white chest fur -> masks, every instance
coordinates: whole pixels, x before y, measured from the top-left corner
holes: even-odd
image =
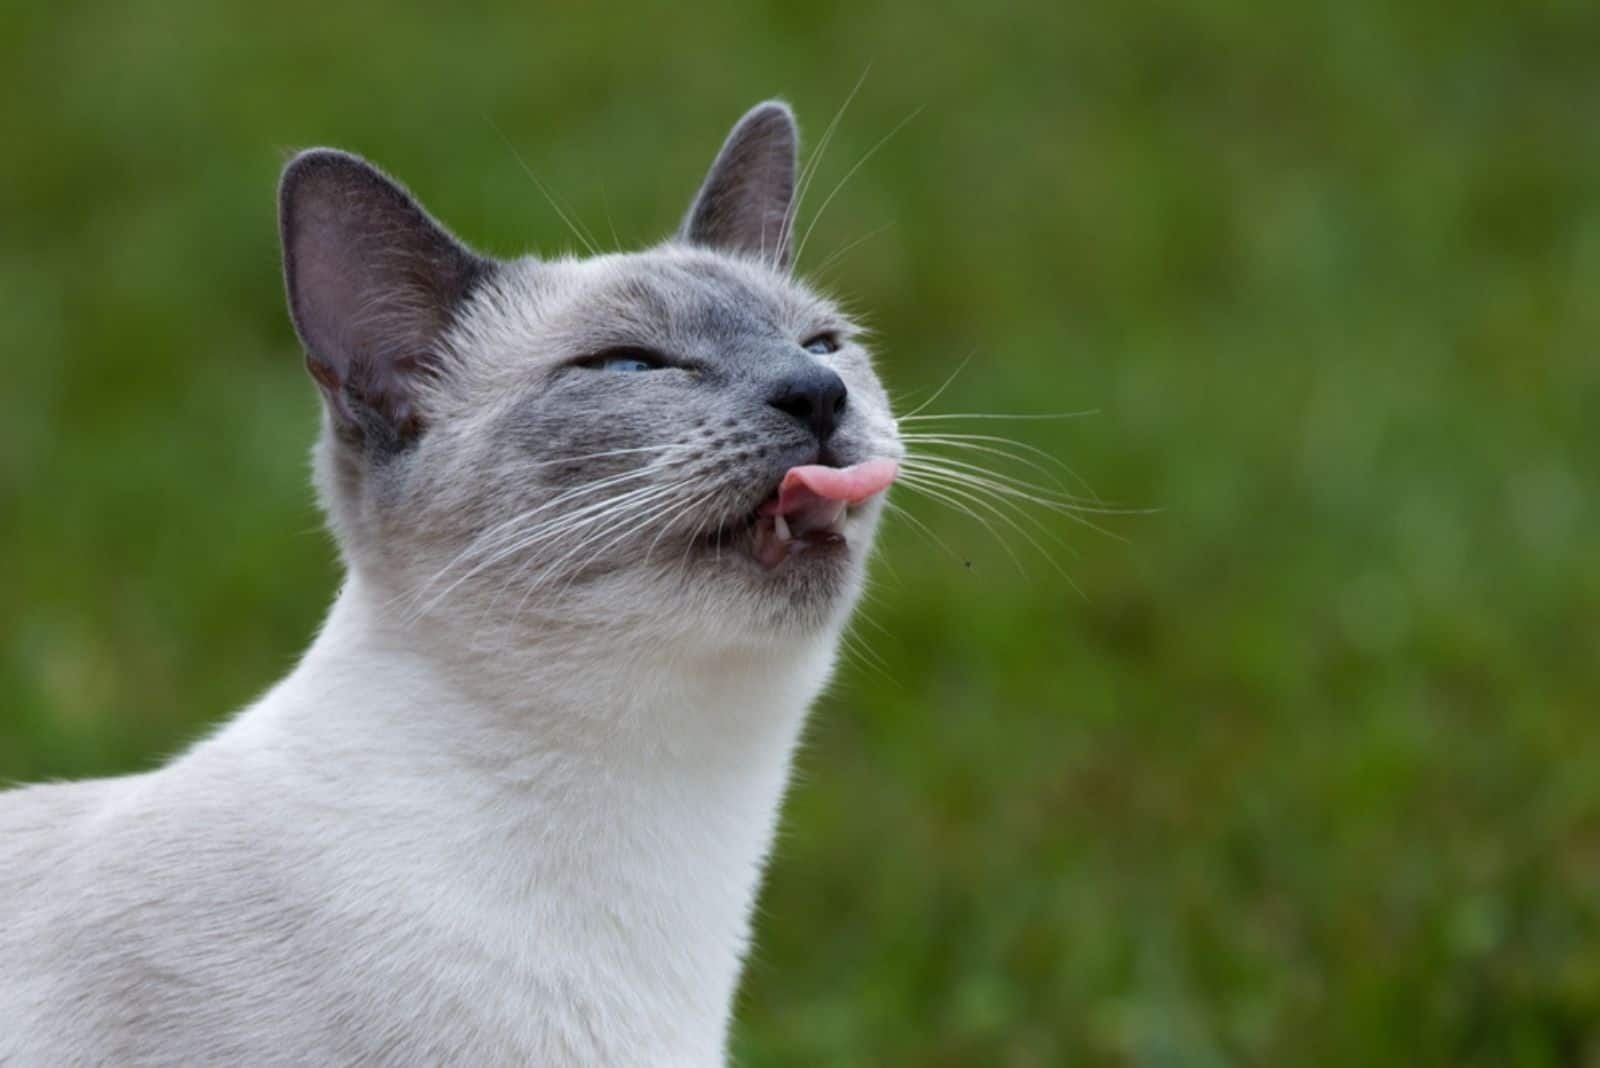
[[[32,789],[12,799],[4,850],[58,850],[63,860],[42,883],[4,889],[23,898],[18,920],[0,934],[0,957],[30,956],[37,971],[24,987],[0,983],[0,1016],[22,1018],[8,999],[55,1006],[99,1005],[100,1019],[72,1021],[67,1007],[33,1015],[34,1027],[0,1040],[0,1061],[55,1055],[86,1059],[390,1060],[570,1064],[699,1064],[720,1063],[753,902],[805,707],[824,683],[834,651],[831,637],[798,649],[707,658],[668,648],[608,657],[603,673],[577,648],[549,648],[517,680],[420,654],[411,638],[382,632],[360,587],[348,587],[300,667],[230,726],[160,773],[109,782]],[[66,909],[81,929],[77,951],[53,956],[38,947]]]

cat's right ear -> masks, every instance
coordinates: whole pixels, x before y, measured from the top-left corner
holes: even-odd
[[[279,189],[280,224],[288,302],[294,324],[306,352],[307,367],[324,395],[336,434],[344,441],[381,450],[401,449],[423,431],[425,420],[416,398],[421,380],[440,371],[443,337],[458,307],[491,266],[451,236],[401,186],[358,157],[331,149],[313,149],[297,155],[285,168]]]

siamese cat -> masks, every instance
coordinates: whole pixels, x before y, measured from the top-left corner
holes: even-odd
[[[0,795],[0,1065],[712,1065],[722,1063],[753,905],[802,721],[831,672],[903,444],[857,325],[789,272],[798,134],[789,108],[769,101],[735,124],[674,238],[641,252],[499,262],[466,248],[392,179],[356,156],[321,148],[295,156],[281,176],[280,223],[289,310],[324,409],[314,478],[347,572],[321,631],[290,674],[207,738],[156,771],[116,779],[32,786]]]

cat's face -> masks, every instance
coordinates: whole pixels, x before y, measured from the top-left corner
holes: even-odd
[[[700,637],[716,644],[776,640],[839,623],[859,593],[865,560],[901,447],[893,418],[856,324],[786,271],[796,136],[787,108],[764,104],[736,125],[676,239],[653,250],[576,260],[489,262],[461,247],[395,185],[355,158],[322,150],[301,155],[287,169],[281,198],[290,305],[328,409],[318,481],[350,565],[391,594],[397,615],[495,631],[552,624]]]

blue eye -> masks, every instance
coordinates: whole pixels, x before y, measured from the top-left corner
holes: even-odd
[[[805,342],[803,348],[809,353],[816,355],[827,355],[839,351],[839,345],[835,337],[831,334],[820,334]]]
[[[579,361],[579,365],[593,370],[628,373],[658,370],[670,366],[669,362],[658,353],[643,349],[631,348],[618,348],[599,353]]]
[[[618,357],[608,357],[600,361],[597,366],[602,370],[628,372],[645,371],[653,369],[652,365],[644,360],[638,358],[617,356]]]

